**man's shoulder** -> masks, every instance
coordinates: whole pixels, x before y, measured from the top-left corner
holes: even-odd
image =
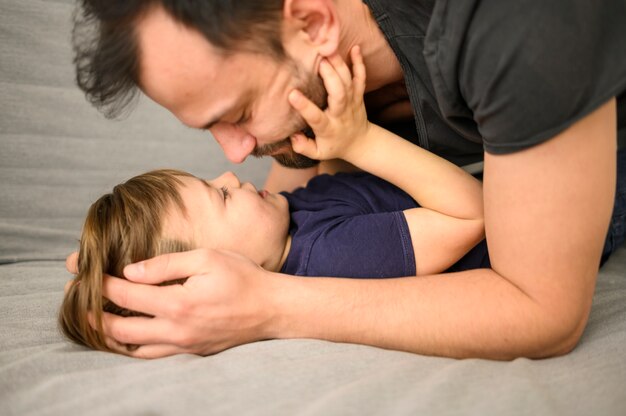
[[[504,2],[493,0],[439,0],[435,7],[425,43],[425,57],[443,115],[453,126],[469,119],[476,122],[486,150],[491,153],[507,153],[522,150],[549,139],[614,96],[620,95],[626,87],[626,16],[626,2],[619,0],[600,2],[555,0],[550,2],[538,0],[523,0],[516,2]]]

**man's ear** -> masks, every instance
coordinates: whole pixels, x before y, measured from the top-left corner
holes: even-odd
[[[323,56],[330,56],[337,52],[339,41],[340,26],[336,6],[333,0],[285,0],[283,10],[284,20],[293,22],[295,27],[299,29],[317,49],[318,53]]]

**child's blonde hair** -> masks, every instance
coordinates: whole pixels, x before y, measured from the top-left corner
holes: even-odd
[[[170,169],[152,171],[135,177],[114,187],[113,191],[100,197],[89,209],[82,231],[78,260],[78,273],[66,292],[59,313],[59,324],[63,333],[72,341],[98,350],[113,351],[106,343],[103,334],[102,315],[103,311],[109,312],[124,316],[146,316],[140,313],[119,307],[102,296],[103,274],[108,274],[112,276],[123,277],[123,270],[126,265],[150,258],[160,254],[184,251],[192,249],[191,243],[164,238],[162,234],[164,214],[171,209],[178,209],[185,215],[185,208],[178,189],[182,184],[180,177],[194,177],[188,173]],[[97,329],[92,328],[88,321],[88,312],[92,314]],[[179,280],[168,284],[183,282]]]

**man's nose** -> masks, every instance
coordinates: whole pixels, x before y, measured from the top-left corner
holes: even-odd
[[[240,127],[227,123],[220,123],[211,128],[211,133],[223,150],[224,153],[228,160],[233,163],[242,163],[252,152],[256,145],[256,139],[245,130]]]

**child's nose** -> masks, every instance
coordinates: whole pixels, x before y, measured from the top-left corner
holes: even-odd
[[[218,178],[219,182],[231,187],[235,187],[237,188],[241,186],[239,179],[233,172],[228,171],[224,173]]]

